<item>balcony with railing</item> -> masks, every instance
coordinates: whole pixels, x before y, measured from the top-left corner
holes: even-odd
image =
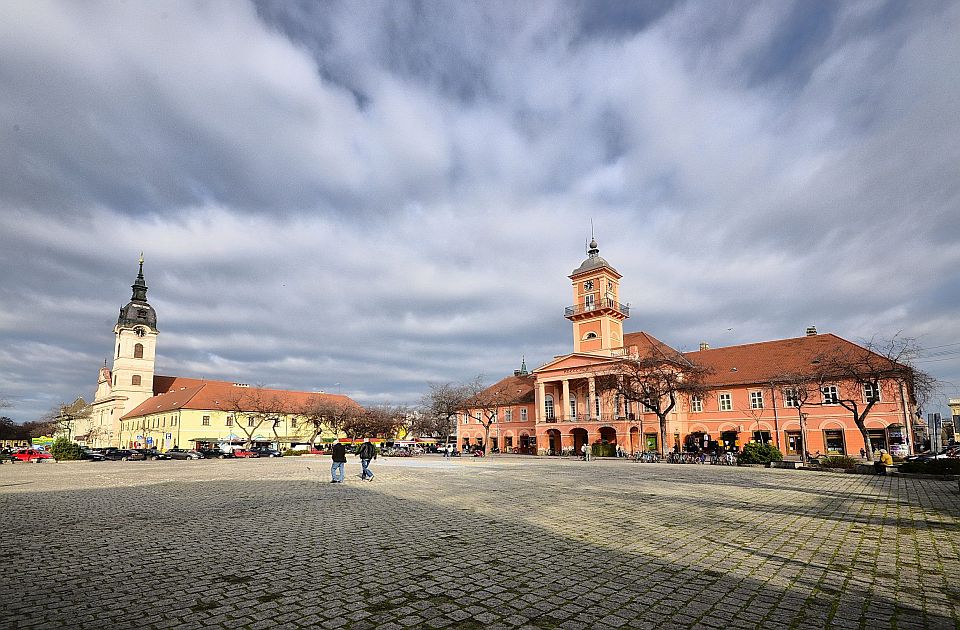
[[[625,318],[630,317],[629,313],[630,307],[610,298],[604,298],[594,302],[586,303],[565,307],[565,317],[571,319],[584,314],[591,314],[598,311],[613,311],[620,314]]]

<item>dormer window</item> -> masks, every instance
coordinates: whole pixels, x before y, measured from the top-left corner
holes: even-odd
[[[138,309],[137,312],[137,318],[140,319],[146,319],[147,315],[147,311],[144,309]]]

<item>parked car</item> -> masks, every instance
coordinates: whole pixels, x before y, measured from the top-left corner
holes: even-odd
[[[105,459],[113,461],[141,461],[146,459],[145,455],[139,451],[128,449],[121,449],[110,447],[112,448],[105,449],[102,453]]]
[[[21,449],[13,452],[11,455],[12,460],[27,462],[39,462],[48,459],[53,459],[52,455],[43,451],[30,448],[32,449]]]
[[[82,458],[86,460],[95,461],[105,461],[105,457],[101,451],[87,448],[82,448]]]
[[[233,456],[239,458],[255,458],[259,457],[259,452],[254,450],[243,448],[233,449]]]
[[[184,460],[186,459],[197,460],[205,458],[199,451],[193,450],[175,448],[166,451],[166,455],[171,459]]]
[[[232,458],[233,454],[229,452],[225,452],[219,449],[198,449],[196,452],[200,453],[203,458],[215,459],[219,459]]]
[[[282,453],[275,449],[267,447],[261,447],[253,449],[257,454],[258,457],[282,457]]]
[[[137,449],[129,449],[133,452],[137,452],[141,453],[144,457],[144,459],[155,461],[158,460],[167,460],[172,458],[161,452],[156,449],[139,448]]]

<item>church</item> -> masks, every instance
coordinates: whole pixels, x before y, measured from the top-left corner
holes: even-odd
[[[915,417],[916,409],[905,384],[893,378],[872,384],[841,379],[804,385],[810,399],[798,404],[797,386],[785,386],[783,374],[809,374],[822,357],[844,353],[883,358],[834,334],[820,334],[812,325],[799,337],[715,348],[701,342],[697,351],[680,353],[646,331],[624,332],[624,322],[631,316],[630,307],[620,302],[622,275],[600,255],[596,239],[590,242],[586,258],[570,275],[573,304],[563,312],[572,325],[572,350],[529,372],[525,366],[488,388],[479,399],[504,401],[463,411],[457,419],[458,444],[464,449],[486,446],[505,452],[550,455],[579,452],[586,445],[610,445],[602,452],[664,451],[702,448],[736,450],[751,442],[772,444],[788,457],[803,454],[858,455],[866,442],[844,403],[871,405],[865,424],[872,450],[886,449],[902,456],[914,451],[920,429]],[[687,396],[679,394],[662,430],[659,417],[643,404],[603,386],[604,378],[620,369],[625,360],[653,356],[673,359],[673,364],[695,366],[704,373],[701,391]]]
[[[246,384],[185,377],[156,375],[154,369],[159,332],[157,314],[148,301],[141,255],[138,275],[132,286],[132,298],[120,311],[114,330],[113,367],[103,366],[99,371],[96,394],[90,408],[89,429],[77,441],[93,447],[152,448],[156,449],[214,447],[220,444],[271,444],[281,448],[310,442],[316,427],[300,419],[302,410],[324,404],[359,408],[358,404],[347,396],[322,393],[253,388]],[[270,401],[269,409],[263,402]]]

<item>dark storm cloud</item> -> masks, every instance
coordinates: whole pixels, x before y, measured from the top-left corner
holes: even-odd
[[[954,3],[448,2],[101,3],[10,2],[0,6],[0,258],[0,394],[15,401],[14,418],[32,419],[58,400],[93,394],[96,369],[111,351],[117,309],[128,300],[140,250],[161,332],[157,372],[341,392],[365,401],[415,401],[429,382],[508,374],[525,354],[530,368],[570,349],[570,331],[561,309],[573,301],[567,276],[579,263],[592,218],[603,254],[623,275],[623,297],[634,309],[626,330],[645,330],[682,349],[795,336],[810,324],[855,340],[902,331],[933,347],[960,337],[953,296],[960,262],[960,144],[959,7]],[[926,364],[945,380],[960,382],[960,360]]]

